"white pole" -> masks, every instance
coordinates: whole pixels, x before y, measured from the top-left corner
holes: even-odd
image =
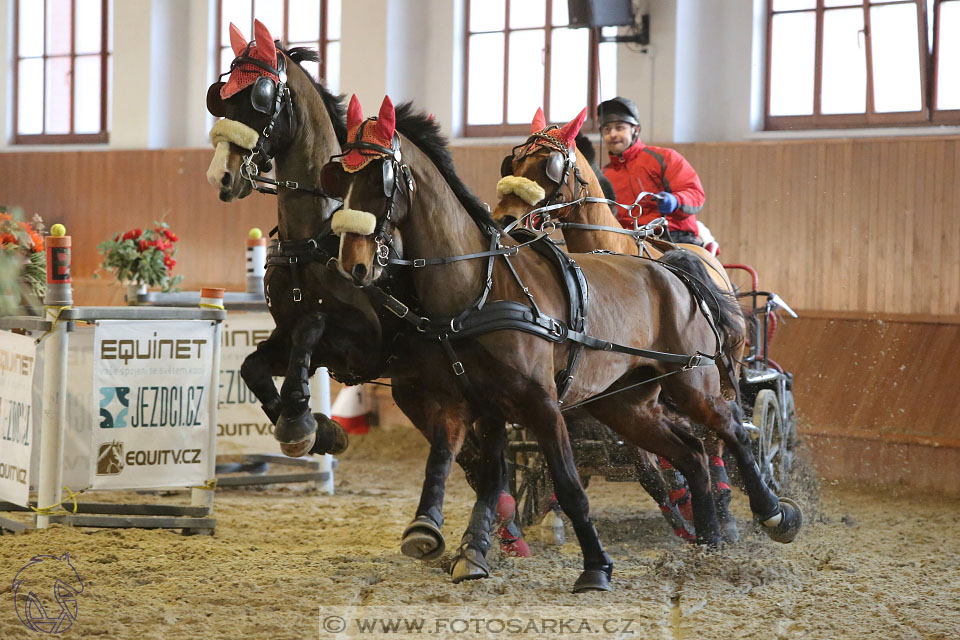
[[[43,400],[42,405],[41,435],[38,488],[38,506],[42,508],[58,504],[62,498],[63,435],[66,421],[66,370],[68,359],[68,338],[66,321],[55,321],[55,326],[44,342]],[[50,516],[39,514],[35,517],[38,530],[50,527]]]
[[[216,446],[218,423],[218,407],[220,376],[221,342],[222,325],[221,321],[215,321],[212,358],[213,362],[208,397],[210,415],[207,448],[207,481],[210,488],[192,488],[191,493],[191,505],[206,507],[211,514],[213,510],[215,492],[212,484],[216,477]]]
[[[315,374],[317,381],[317,399],[315,405],[321,413],[329,417],[331,412],[330,376],[326,367],[320,367]],[[315,483],[317,490],[323,494],[334,495],[334,457],[330,454],[319,455],[319,472],[327,472],[327,479]]]

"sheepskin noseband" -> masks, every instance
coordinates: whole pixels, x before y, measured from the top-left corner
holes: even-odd
[[[342,235],[346,233],[353,233],[366,236],[373,234],[376,227],[377,221],[376,217],[372,214],[368,212],[351,209],[341,209],[334,213],[331,223],[332,231],[337,235]]]
[[[497,194],[499,198],[512,193],[516,195],[529,205],[534,206],[545,198],[545,190],[537,183],[525,177],[519,176],[507,176],[500,179],[497,185]]]
[[[220,142],[225,142],[232,143],[242,148],[250,150],[255,149],[259,136],[258,132],[241,122],[224,118],[218,121],[214,124],[209,134],[210,140],[214,147],[217,147]]]

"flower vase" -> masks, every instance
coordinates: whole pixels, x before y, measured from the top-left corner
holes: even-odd
[[[135,306],[141,304],[140,300],[140,296],[146,296],[148,288],[146,284],[140,283],[127,283],[126,304],[129,306]]]

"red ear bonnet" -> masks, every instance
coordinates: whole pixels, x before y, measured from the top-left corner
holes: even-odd
[[[364,121],[359,101],[355,94],[351,99],[347,113],[347,143],[358,142],[367,142],[391,149],[396,121],[396,116],[393,104],[388,96],[384,97],[377,119]],[[340,158],[341,163],[345,171],[350,172],[358,171],[367,165],[370,161],[384,155],[372,150],[353,149]]]
[[[533,119],[531,126],[531,134],[539,132],[546,128],[546,124],[544,115],[542,107],[538,107],[537,111]]]
[[[261,76],[269,77],[279,82],[278,76],[252,64],[239,63],[232,71],[227,81],[221,88],[220,94],[222,99],[226,99],[252,84]],[[258,20],[254,20],[255,45],[249,47],[248,56],[276,68],[278,54],[274,40],[266,26]],[[230,29],[230,41],[235,56],[241,55],[247,46],[246,39],[237,27],[231,22]]]
[[[587,114],[587,109],[584,108],[579,115],[562,127],[559,133],[559,138],[567,148],[572,145],[584,122]]]

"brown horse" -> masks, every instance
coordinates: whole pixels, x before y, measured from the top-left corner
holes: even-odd
[[[242,72],[267,68],[277,72],[260,78],[225,99],[222,94],[223,83],[214,83],[208,93],[208,108],[213,115],[223,117],[210,133],[217,149],[207,177],[225,203],[249,195],[254,187],[266,183],[277,187],[279,244],[272,248],[265,280],[269,308],[277,327],[243,363],[242,376],[276,427],[275,434],[284,452],[295,456],[341,449],[346,445],[346,436],[335,422],[325,416],[310,413],[308,379],[319,365],[327,366],[334,377],[350,384],[381,377],[393,377],[395,398],[402,409],[423,404],[421,387],[403,382],[412,374],[410,358],[398,358],[409,347],[401,329],[405,326],[393,313],[373,308],[365,295],[329,266],[337,254],[339,241],[330,231],[331,214],[340,204],[319,190],[321,168],[346,138],[342,101],[311,79],[299,62],[318,59],[316,52],[304,48],[283,49],[257,20],[256,43],[249,43],[231,24],[231,39],[237,57],[230,70]],[[427,538],[410,535],[404,550],[410,554],[426,558],[443,553],[442,538],[436,539],[443,521],[438,515],[420,528],[430,529]],[[473,487],[487,467],[481,468],[479,445],[471,432],[458,459]],[[526,555],[519,530],[506,521],[500,538],[507,553]],[[429,440],[438,429],[421,415],[406,413]],[[276,167],[276,182],[258,175],[268,162]],[[395,282],[397,292],[411,286],[408,276]],[[286,376],[279,394],[275,388],[273,376]],[[510,521],[509,509],[497,513],[501,520]],[[431,468],[451,461],[434,461]]]
[[[666,355],[714,353],[717,342],[716,329],[701,310],[700,296],[664,264],[623,255],[573,255],[589,286],[589,316],[581,333],[569,328],[570,292],[557,272],[564,268],[549,257],[507,238],[479,202],[458,197],[465,189],[451,168],[438,160],[450,157],[434,123],[426,116],[396,118],[390,99],[385,99],[378,118],[358,123],[348,114],[348,152],[324,168],[323,187],[344,198],[344,209],[334,215],[333,225],[341,235],[339,270],[354,283],[370,290],[390,262],[412,265],[416,299],[387,301],[422,331],[425,346],[439,341],[450,359],[452,369],[423,371],[424,379],[444,393],[431,397],[432,409],[447,415],[447,443],[454,449],[462,439],[462,411],[482,412],[527,426],[534,432],[551,474],[560,505],[571,520],[584,556],[584,567],[574,591],[608,590],[613,563],[604,551],[589,516],[589,503],[580,483],[560,406],[555,376],[566,368],[571,377],[565,399],[568,405],[616,391],[587,405],[589,412],[639,447],[663,456],[685,475],[690,485],[697,538],[700,543],[717,544],[721,539],[710,489],[706,455],[702,443],[664,415],[656,400],[663,387],[683,414],[717,432],[734,452],[748,492],[752,510],[772,539],[790,542],[801,528],[802,514],[793,502],[776,498],[760,477],[745,430],[724,399],[718,369],[697,356],[682,355],[687,367],[666,361]],[[496,487],[483,486],[454,569],[484,561],[485,514],[492,510]],[[487,460],[497,460],[504,439],[502,422],[490,419],[482,439]],[[574,370],[567,362],[575,338],[597,347],[584,350]],[[731,339],[737,339],[731,318],[716,318]],[[402,259],[391,257],[400,251],[392,242],[394,230],[403,237]]]
[[[662,258],[665,251],[680,250],[699,259],[703,265],[688,260],[688,267],[701,279],[709,278],[724,292],[733,293],[733,287],[723,267],[711,253],[694,243],[677,245],[626,234],[605,200],[606,196],[595,172],[575,141],[580,138],[579,131],[586,114],[586,109],[563,127],[547,127],[542,110],[538,109],[531,124],[531,136],[503,160],[497,192],[500,199],[492,214],[495,220],[504,224],[517,220],[525,221],[527,227],[550,225],[557,220],[570,253],[585,253],[598,250],[657,259]],[[707,447],[710,454],[713,491],[724,538],[728,543],[738,538],[735,520],[729,512],[730,490],[722,460],[722,441],[708,436]],[[663,482],[657,482],[656,463],[641,454],[638,469],[640,482],[659,504],[666,518],[673,524],[677,515],[669,511],[670,503],[665,504]],[[724,344],[730,370],[735,378],[738,374],[744,344]],[[728,400],[737,399],[736,384],[725,385]],[[746,329],[741,316],[733,316],[741,335]],[[557,206],[531,219],[538,210]],[[675,528],[677,535],[684,536],[684,530]]]

